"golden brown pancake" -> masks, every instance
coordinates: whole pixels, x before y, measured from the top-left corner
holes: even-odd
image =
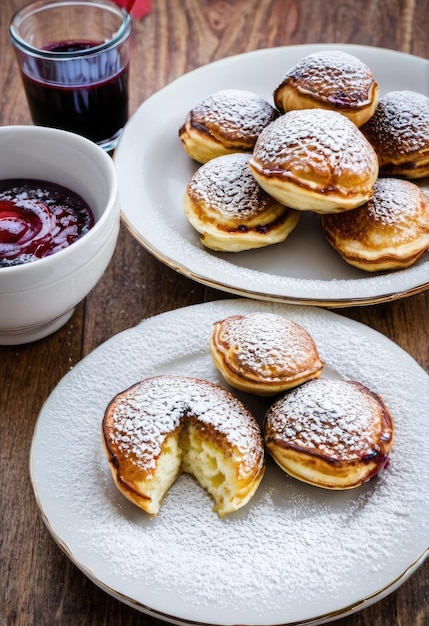
[[[250,155],[238,153],[212,159],[198,169],[188,183],[184,199],[184,211],[189,221],[202,236],[201,241],[206,247],[217,251],[234,252],[267,246],[284,241],[296,226],[300,216],[299,212],[284,206],[271,197],[257,184],[248,167],[248,160]]]
[[[204,163],[211,159],[222,155],[240,152],[251,152],[258,136],[262,129],[279,116],[279,112],[270,104],[253,92],[235,89],[225,89],[217,92],[197,104],[187,115],[184,123],[179,130],[179,137],[186,153],[200,163]]]
[[[300,325],[281,316],[272,313],[256,312],[243,315],[233,315],[215,323],[210,341],[210,350],[214,364],[228,383],[233,387],[243,391],[263,396],[271,396],[296,386],[308,380],[319,376],[324,365],[319,356],[317,348],[311,335]]]
[[[320,378],[308,382],[288,392],[272,405],[265,416],[264,435],[267,450],[277,463],[287,474],[304,482],[327,489],[348,489],[357,487],[380,473],[386,465],[393,442],[394,434],[393,420],[381,397],[359,382]]]
[[[417,261],[429,248],[429,196],[415,184],[409,181],[392,178],[380,178],[375,185],[373,197],[365,205],[341,215],[327,215],[322,217],[322,229],[327,240],[346,262],[363,270],[370,271],[391,270],[408,267]]]
[[[395,176],[415,179],[429,176],[429,98],[422,94],[411,91],[392,91],[381,98],[373,117],[362,127],[362,131],[373,146],[379,159],[380,173],[385,176]]]
[[[273,95],[276,106],[282,112],[298,109],[319,108],[335,111],[344,115],[359,127],[372,116],[376,108],[378,100],[379,88],[370,68],[353,55],[337,50],[327,50],[314,53],[305,57],[287,72],[282,81],[275,90]]]
[[[134,385],[115,396],[107,407],[102,426],[102,438],[114,481],[122,494],[149,514],[157,515],[164,497],[180,473],[191,473],[215,501],[214,509],[222,516],[237,510],[250,501],[264,474],[264,448],[261,432],[255,419],[242,403],[226,390],[208,381],[185,377],[164,375],[148,378]]]
[[[339,213],[360,206],[371,197],[374,184],[378,176],[378,164],[377,157],[372,147],[357,127],[344,116],[336,112],[319,109],[304,109],[286,113],[262,131],[256,143],[249,165],[256,180],[265,191],[281,203],[301,211],[313,211],[319,213]]]

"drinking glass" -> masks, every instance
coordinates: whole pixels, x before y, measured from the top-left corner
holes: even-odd
[[[129,13],[110,0],[37,0],[24,7],[13,16],[10,26],[11,40],[15,50],[32,119],[36,125],[53,127],[71,131],[89,138],[108,152],[114,149],[128,117],[128,93],[130,50],[130,40],[132,29],[132,19]]]

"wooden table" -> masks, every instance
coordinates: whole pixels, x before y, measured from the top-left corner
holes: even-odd
[[[36,419],[44,401],[58,382],[78,361],[111,336],[138,323],[142,319],[181,306],[223,298],[225,294],[193,282],[169,269],[143,249],[122,226],[115,255],[101,281],[76,311],[67,325],[51,337],[33,344],[0,348],[1,464],[1,575],[0,626],[90,626],[136,626],[162,623],[120,603],[96,587],[62,553],[44,527],[30,485],[28,468],[29,450]],[[429,0],[154,0],[151,14],[136,23],[131,80],[131,113],[150,95],[177,77],[194,68],[233,54],[266,47],[319,42],[338,43],[348,42],[388,48],[427,57],[429,50]],[[428,291],[411,297],[378,305],[341,309],[339,313],[373,327],[400,345],[424,368],[429,371],[428,321],[429,317],[429,295]],[[355,615],[337,620],[340,626],[424,626],[429,624],[429,562],[425,562],[395,593]],[[22,87],[8,39],[7,28],[12,12],[24,4],[23,0],[3,0],[0,4],[0,71],[1,83],[0,120],[3,125],[31,123]]]

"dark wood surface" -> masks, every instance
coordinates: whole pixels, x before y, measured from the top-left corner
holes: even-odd
[[[0,626],[90,626],[124,626],[161,625],[158,621],[120,603],[95,586],[62,553],[44,527],[29,481],[29,450],[36,419],[44,401],[61,378],[81,359],[108,338],[150,316],[185,305],[224,298],[225,294],[193,282],[169,269],[150,255],[122,227],[115,255],[101,281],[76,311],[69,323],[53,336],[30,345],[0,348],[1,545]],[[348,42],[387,48],[428,57],[429,0],[154,0],[151,14],[135,24],[131,85],[131,113],[152,93],[189,70],[232,54],[273,46],[319,42],[338,43]],[[428,323],[429,317],[429,292],[389,303],[343,309],[339,313],[369,325],[399,344],[424,368],[429,371]],[[429,622],[429,562],[426,562],[395,592],[373,606],[336,622],[340,626],[427,626]],[[24,4],[23,0],[2,0],[0,4],[0,121],[3,125],[31,123],[22,87],[8,39],[7,29],[12,12]]]

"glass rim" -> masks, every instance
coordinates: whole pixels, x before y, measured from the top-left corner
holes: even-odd
[[[9,32],[14,45],[22,51],[34,55],[45,58],[60,60],[93,55],[111,48],[126,40],[131,33],[132,23],[132,17],[124,8],[117,5],[111,0],[36,0],[20,8],[12,17],[9,28]],[[47,9],[58,7],[59,5],[68,6],[72,5],[81,6],[91,6],[98,7],[109,10],[123,19],[118,29],[111,38],[96,46],[77,51],[58,51],[46,50],[32,45],[23,39],[17,30],[29,12],[34,13],[43,11]]]

